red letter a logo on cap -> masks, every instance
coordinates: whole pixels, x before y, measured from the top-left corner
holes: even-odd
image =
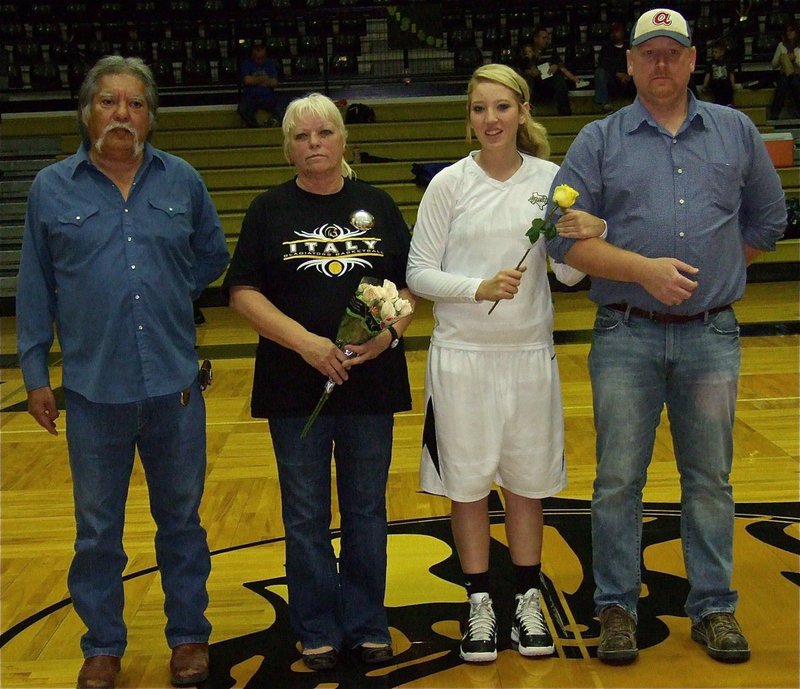
[[[671,25],[671,15],[667,12],[659,12],[654,16],[653,21],[653,25]]]

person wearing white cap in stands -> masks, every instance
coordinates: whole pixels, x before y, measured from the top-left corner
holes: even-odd
[[[637,658],[637,606],[641,592],[642,496],[662,409],[667,407],[681,486],[681,534],[689,591],[685,606],[693,637],[716,660],[736,663],[750,658],[750,647],[734,615],[739,597],[732,588],[734,503],[730,481],[733,452],[733,427],[740,358],[739,329],[732,306],[744,293],[747,266],[763,251],[773,250],[786,227],[786,206],[781,184],[756,127],[749,118],[735,109],[697,100],[687,87],[697,59],[685,18],[671,9],[653,9],[641,15],[632,31],[626,66],[638,90],[633,104],[585,126],[572,144],[552,185],[568,184],[580,192],[575,207],[608,221],[608,239],[590,238],[578,242],[558,236],[547,243],[550,256],[591,275],[590,297],[598,306],[589,361],[597,442],[597,465],[592,502],[593,567],[596,611],[600,621],[599,659],[624,664]]]

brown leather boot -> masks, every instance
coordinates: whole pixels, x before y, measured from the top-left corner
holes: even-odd
[[[209,674],[209,652],[207,643],[189,643],[179,645],[173,648],[170,663],[171,684],[179,687],[195,685],[207,679]]]
[[[77,689],[114,689],[116,676],[119,672],[121,667],[120,658],[114,656],[104,655],[99,655],[85,659],[78,676],[77,683]]]
[[[636,636],[636,622],[633,616],[620,606],[612,605],[602,610],[599,615],[601,627],[597,656],[601,661],[611,664],[627,664],[633,662],[638,655],[638,650]]]

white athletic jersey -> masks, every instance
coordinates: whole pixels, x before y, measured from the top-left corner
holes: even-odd
[[[533,219],[545,215],[552,181],[559,167],[554,164],[522,153],[522,165],[511,178],[503,182],[490,178],[469,155],[438,173],[427,188],[420,205],[412,239],[407,271],[408,286],[415,294],[434,301],[435,324],[431,344],[462,349],[523,349],[552,345],[553,311],[547,275],[545,240],[540,236],[523,263],[528,269],[523,275],[520,290],[511,300],[501,300],[492,314],[487,314],[493,302],[476,302],[475,294],[482,280],[492,278],[502,269],[514,268],[531,245],[526,233]],[[584,274],[564,264],[553,264],[553,270],[558,280],[569,285],[577,283]]]

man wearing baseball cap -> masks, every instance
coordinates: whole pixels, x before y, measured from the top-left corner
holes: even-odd
[[[691,620],[691,636],[717,661],[740,662],[750,658],[750,647],[734,615],[739,596],[732,588],[734,503],[729,479],[733,456],[733,426],[740,357],[738,326],[732,305],[744,295],[746,268],[762,251],[773,251],[786,226],[786,208],[781,183],[754,124],[738,110],[696,100],[687,87],[697,59],[685,18],[671,9],[653,9],[641,15],[631,31],[626,67],[638,90],[633,104],[585,126],[571,146],[552,185],[569,184],[580,193],[575,207],[607,220],[608,236],[576,242],[559,236],[547,243],[551,257],[592,275],[590,297],[598,306],[589,361],[597,442],[597,471],[592,500],[593,562],[596,610],[601,625],[598,658],[607,663],[629,663],[637,657],[637,606],[641,591],[642,495],[663,406],[667,407],[676,460],[681,477],[681,534],[689,591],[684,609]],[[566,230],[574,220],[567,212],[557,225]],[[656,581],[647,581],[652,596]]]

